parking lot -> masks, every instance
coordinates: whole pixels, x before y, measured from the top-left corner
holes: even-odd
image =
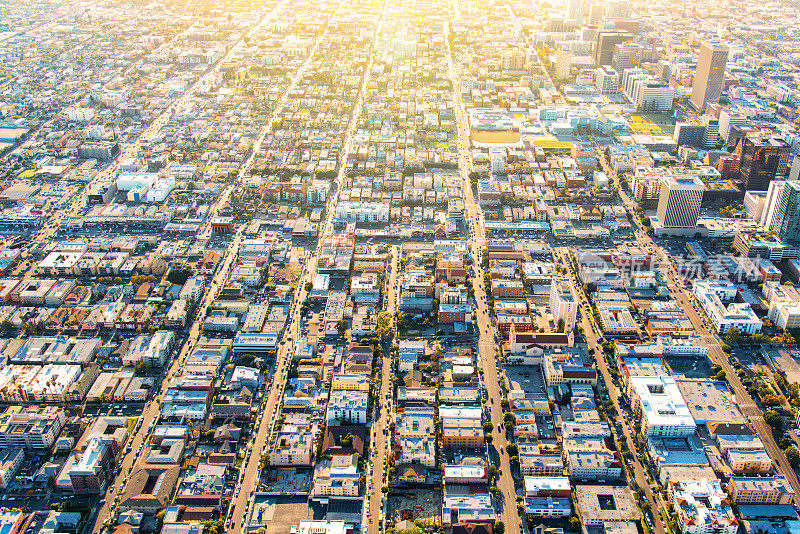
[[[107,404],[97,404],[91,405],[87,404],[84,408],[83,413],[86,416],[99,416],[104,415],[122,417],[136,417],[140,416],[143,410],[143,403],[132,403],[124,404],[120,403],[111,405]]]
[[[784,372],[789,383],[796,382],[800,382],[800,364],[797,359],[799,353],[796,349],[790,348],[785,349],[777,349],[768,351],[767,355],[772,359],[774,366]]]
[[[509,365],[505,367],[505,372],[508,382],[508,386],[510,390],[521,390],[528,394],[544,394],[546,390],[542,369],[540,365],[526,366],[519,366]]]
[[[674,375],[682,375],[688,378],[708,378],[713,375],[710,362],[707,357],[699,358],[693,358],[669,356],[665,356],[664,359]]]

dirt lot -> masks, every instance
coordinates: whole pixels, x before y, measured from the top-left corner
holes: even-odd
[[[404,519],[412,521],[419,518],[429,526],[439,526],[441,523],[441,507],[442,505],[441,496],[438,491],[424,489],[420,489],[415,494],[399,495],[390,495],[388,505],[389,510],[388,513],[389,520],[396,524]]]
[[[254,532],[261,526],[266,527],[266,534],[289,534],[292,525],[297,525],[300,521],[313,519],[313,513],[307,502],[303,500],[292,502],[282,498],[267,497],[258,501],[254,507],[248,530]],[[263,511],[259,521],[259,509]]]

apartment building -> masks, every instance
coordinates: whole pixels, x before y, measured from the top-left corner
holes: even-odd
[[[783,504],[793,505],[795,497],[794,491],[789,483],[783,476],[763,477],[740,477],[734,476],[729,480],[728,489],[731,498],[738,504],[770,505]]]
[[[286,425],[277,433],[270,451],[269,458],[270,465],[280,467],[303,466],[310,466],[312,463],[313,452],[312,448],[314,443],[313,435],[309,430],[292,425]]]
[[[484,441],[484,434],[482,426],[482,411],[480,407],[462,406],[449,406],[439,408],[439,417],[442,427],[442,434],[444,446],[448,448],[480,448]]]
[[[0,417],[0,449],[21,448],[27,450],[48,450],[54,444],[66,422],[64,411],[54,406],[32,407],[10,406]]]
[[[695,433],[696,424],[679,390],[674,378],[667,376],[632,376],[630,380],[631,386],[631,402],[635,414],[640,420],[643,433],[649,436],[687,436]]]

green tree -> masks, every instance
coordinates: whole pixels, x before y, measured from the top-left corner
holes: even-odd
[[[391,313],[385,310],[380,312],[377,317],[375,333],[377,336],[382,337],[388,334],[390,330],[391,324]]]
[[[164,518],[166,513],[166,509],[161,509],[156,513],[155,517],[157,521],[159,528],[163,525]]]
[[[224,522],[220,520],[209,520],[204,523],[205,527],[205,532],[208,534],[221,534],[224,530]]]
[[[190,267],[186,267],[176,266],[171,269],[167,276],[167,279],[170,283],[178,285],[182,285],[193,275],[193,271]]]
[[[785,449],[784,453],[791,466],[795,468],[800,466],[800,452],[793,444]]]
[[[497,534],[504,534],[505,530],[505,525],[503,521],[497,521],[494,525],[494,533]]]
[[[741,340],[740,330],[736,327],[732,327],[727,330],[725,337],[726,344],[732,347],[738,346]]]
[[[351,448],[353,443],[353,436],[351,433],[347,433],[341,440],[341,446],[344,448]]]
[[[7,334],[13,330],[14,329],[14,325],[12,321],[7,318],[0,322],[0,330],[3,334]]]
[[[336,324],[336,328],[338,333],[340,337],[344,337],[345,334],[348,328],[348,321],[345,319],[340,319]]]
[[[785,402],[785,398],[781,395],[767,394],[761,398],[762,403],[767,406],[781,406]]]
[[[489,465],[487,471],[489,478],[491,479],[497,476],[499,472],[497,467],[494,465]]]
[[[774,410],[768,410],[764,415],[764,419],[766,423],[775,429],[778,430],[782,429],[784,423],[783,418],[779,413]]]

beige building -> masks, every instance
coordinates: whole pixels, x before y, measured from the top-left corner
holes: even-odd
[[[773,468],[773,462],[765,450],[730,450],[728,453],[728,461],[732,471],[736,474],[765,474],[771,472]]]
[[[691,102],[696,109],[703,110],[708,103],[717,103],[724,87],[726,66],[729,50],[725,45],[708,41],[701,42],[698,61],[692,89]]]
[[[731,477],[728,487],[730,497],[738,504],[760,504],[764,505],[783,504],[792,504],[794,500],[794,491],[783,476],[776,476],[772,477]]]

